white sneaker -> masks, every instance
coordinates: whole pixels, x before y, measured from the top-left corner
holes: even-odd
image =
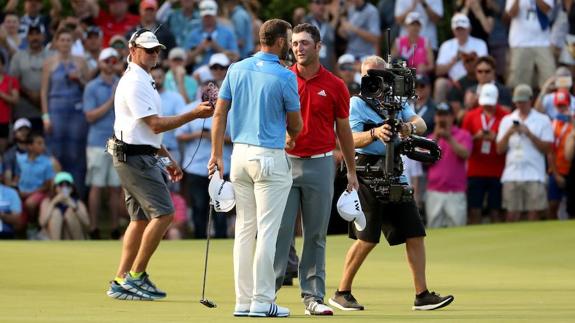
[[[250,309],[250,304],[236,304],[235,307],[233,315],[237,317],[246,317],[249,315]]]
[[[313,301],[307,304],[305,311],[305,315],[333,315],[333,311],[330,307],[326,305],[321,301]]]
[[[289,316],[290,312],[288,308],[282,307],[274,303],[262,303],[254,301],[251,303],[250,310],[248,316],[253,317],[285,317]]]

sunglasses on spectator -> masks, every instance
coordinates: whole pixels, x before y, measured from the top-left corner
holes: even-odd
[[[228,68],[228,66],[223,66],[219,64],[215,64],[209,67],[211,68],[209,69],[214,70],[227,70]]]
[[[476,73],[481,74],[487,74],[492,72],[492,69],[476,69]]]
[[[353,65],[351,64],[344,64],[340,66],[340,70],[343,71],[353,71],[355,70]]]
[[[114,57],[106,59],[103,62],[110,65],[115,65],[118,61],[119,60]]]
[[[72,185],[73,184],[67,181],[64,181],[57,184],[58,187],[66,186],[71,187]]]
[[[117,49],[122,49],[126,48],[126,44],[122,43],[124,42],[118,41],[111,44],[111,46],[112,48]]]
[[[146,48],[139,46],[136,47],[139,48],[143,49],[146,53],[147,54],[151,55],[154,54],[158,54],[160,52],[161,48],[159,47],[150,48]]]

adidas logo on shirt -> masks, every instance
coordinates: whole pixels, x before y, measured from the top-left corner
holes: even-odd
[[[326,97],[327,95],[325,91],[326,90],[322,90],[317,93],[318,95]]]

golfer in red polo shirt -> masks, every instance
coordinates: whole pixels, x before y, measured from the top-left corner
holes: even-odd
[[[319,53],[322,45],[319,30],[311,24],[300,24],[293,29],[292,42],[291,46],[297,63],[291,68],[297,76],[302,116],[304,124],[303,129],[294,143],[289,141],[285,146],[290,148],[287,152],[292,164],[293,182],[278,235],[274,268],[276,276],[276,291],[281,287],[287,266],[290,244],[293,237],[297,212],[301,208],[304,242],[299,268],[299,275],[301,291],[306,315],[333,315],[332,309],[323,303],[325,292],[325,252],[326,238],[334,191],[335,163],[333,152],[336,147],[336,136],[339,142],[347,168],[348,190],[359,187],[355,171],[353,138],[349,123],[349,94],[346,86],[342,80],[335,76],[320,64]]]

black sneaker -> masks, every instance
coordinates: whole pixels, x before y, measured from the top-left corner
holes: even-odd
[[[438,294],[434,292],[426,292],[425,294],[419,297],[416,296],[414,303],[413,310],[433,310],[441,308],[446,306],[450,304],[454,299],[453,295],[448,295],[443,297]]]
[[[357,301],[351,293],[352,292],[336,292],[334,296],[329,299],[329,304],[337,308],[345,311],[349,311],[364,310],[364,306],[358,303]]]

